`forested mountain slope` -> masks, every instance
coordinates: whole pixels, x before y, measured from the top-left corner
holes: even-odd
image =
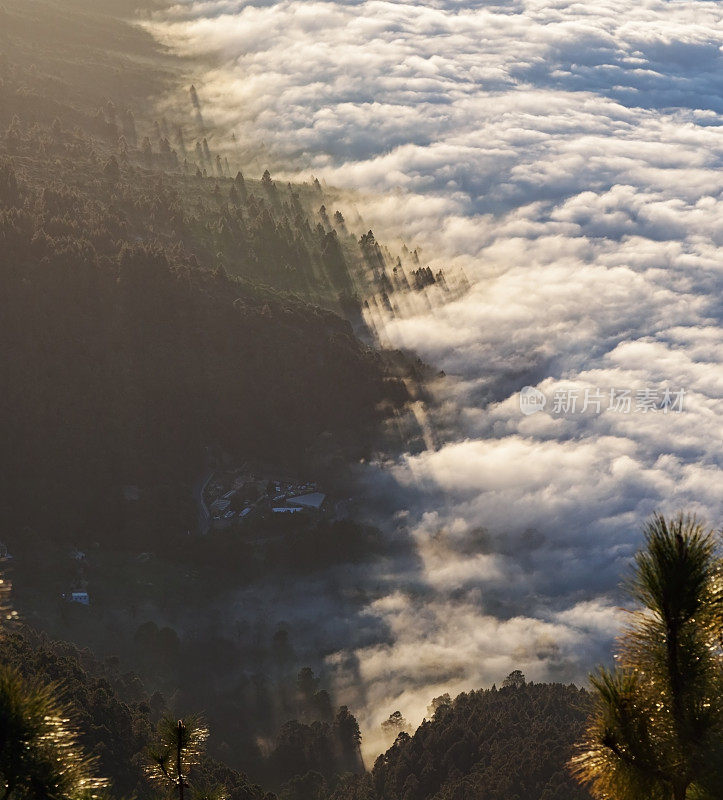
[[[30,630],[21,627],[3,634],[0,664],[17,669],[25,678],[56,686],[71,714],[73,726],[78,730],[81,743],[87,753],[97,759],[97,773],[110,781],[112,797],[134,797],[144,800],[158,796],[148,781],[144,767],[156,724],[161,716],[169,711],[165,698],[157,692],[149,698],[139,677],[133,673],[120,673],[115,658],[100,662],[88,651],[42,637]],[[332,712],[327,694],[317,695],[316,710],[305,692],[313,678],[308,670],[300,674],[298,710],[306,722],[289,722],[270,745],[268,757],[260,760],[257,769],[266,785],[277,789],[299,772],[304,774],[310,769],[321,769],[332,783],[338,774],[361,769],[358,754],[358,727],[354,718],[345,708]],[[194,784],[223,787],[227,800],[256,800],[263,797],[273,798],[243,774],[206,755],[191,777]],[[311,721],[318,714],[325,719]]]
[[[188,480],[201,468],[203,445],[217,443],[244,456],[294,461],[324,433],[333,441],[360,446],[387,394],[381,360],[356,340],[348,324],[330,312],[228,279],[222,271],[201,270],[183,250],[154,241],[131,242],[124,234],[128,213],[110,187],[105,200],[91,200],[76,190],[57,186],[36,190],[17,183],[12,166],[0,167],[0,238],[3,254],[0,296],[5,311],[0,322],[0,346],[4,367],[0,417],[6,449],[0,491],[6,518],[30,524],[83,527],[105,510],[110,521],[123,484],[150,486]]]
[[[463,693],[451,702],[448,697],[435,699],[433,716],[412,735],[401,733],[392,747],[378,759],[369,773],[361,773],[358,758],[359,731],[354,718],[344,708],[335,713],[310,670],[303,670],[297,679],[296,718],[283,726],[274,740],[267,757],[258,761],[256,779],[285,800],[585,800],[590,795],[571,780],[565,765],[583,729],[590,700],[588,693],[571,685],[512,682],[502,688]],[[158,693],[149,698],[140,679],[134,673],[120,673],[114,659],[99,662],[92,654],[19,628],[5,636],[0,662],[16,667],[24,674],[61,685],[86,750],[99,758],[99,773],[111,779],[114,795],[154,796],[143,772],[144,754],[152,739],[154,725],[167,708],[167,700]],[[228,800],[254,800],[265,796],[265,791],[242,774],[206,757],[194,777],[226,786]]]
[[[276,787],[300,771],[321,768],[327,776],[358,767],[358,749],[341,744],[340,731],[351,728],[348,711],[338,718],[331,701],[298,703],[295,676],[301,666],[286,658],[281,671],[273,643],[287,628],[256,631],[254,651],[242,647],[237,619],[220,629],[209,622],[220,598],[275,570],[311,572],[323,565],[370,557],[374,535],[345,520],[285,519],[271,531],[263,520],[243,530],[196,536],[198,489],[214,464],[266,464],[283,473],[302,473],[305,480],[343,473],[346,464],[373,452],[382,423],[405,402],[406,391],[383,353],[361,342],[340,312],[339,297],[349,285],[334,234],[310,218],[309,203],[322,204],[319,185],[277,187],[270,178],[246,180],[202,148],[199,167],[185,163],[182,140],[170,121],[155,116],[155,104],[164,86],[185,79],[188,66],[171,60],[146,34],[117,15],[132,6],[113,0],[29,0],[0,7],[0,385],[0,434],[4,445],[0,477],[0,543],[10,551],[17,609],[29,624],[112,655],[179,704],[178,712],[205,710],[212,731],[211,750]],[[81,725],[101,737],[87,744],[104,752],[104,769],[125,794],[140,791],[138,754],[144,745],[144,713],[124,710],[113,702]],[[45,649],[31,654],[24,642],[26,663],[44,675],[37,658],[49,661],[64,681],[80,674],[69,661],[62,670]],[[124,732],[124,743],[114,746],[103,733],[102,715]],[[75,589],[90,593],[87,607],[65,601]],[[293,771],[276,757],[276,738]],[[83,687],[79,706],[93,708]]]
[[[392,747],[376,761],[371,777],[373,796],[379,800],[558,800],[583,800],[590,796],[569,777],[565,765],[583,729],[589,700],[587,693],[572,685],[519,683],[507,687],[461,694],[451,703],[440,704],[431,720],[423,723],[412,737],[403,732]]]
[[[28,526],[76,541],[109,539],[123,529],[121,487],[133,484],[154,495],[157,528],[193,528],[190,485],[203,467],[205,448],[214,446],[239,458],[256,458],[293,467],[309,464],[309,450],[340,460],[367,454],[380,420],[407,396],[378,353],[359,342],[347,320],[303,298],[332,298],[332,307],[351,286],[336,234],[309,221],[298,191],[318,199],[316,187],[277,189],[268,176],[260,182],[228,177],[229,169],[205,147],[211,178],[183,163],[183,134],[168,132],[169,123],[152,119],[153,96],[180,68],[141,31],[108,12],[119,4],[33,0],[2,10],[3,59],[0,63],[0,301],[5,312],[0,321],[0,355],[3,365],[0,425],[6,446],[0,483],[0,507],[11,526]]]

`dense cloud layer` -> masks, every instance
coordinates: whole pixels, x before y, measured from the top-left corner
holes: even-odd
[[[520,667],[534,678],[580,679],[592,661],[603,656],[617,625],[615,586],[640,536],[640,523],[653,510],[697,509],[714,525],[723,521],[721,446],[723,439],[723,209],[721,173],[723,150],[723,15],[720,4],[703,0],[596,0],[585,4],[563,0],[388,2],[248,2],[212,0],[179,4],[151,24],[156,34],[184,52],[214,56],[218,65],[197,82],[207,122],[246,141],[264,140],[268,160],[290,177],[313,172],[331,184],[364,191],[356,205],[382,240],[403,232],[433,263],[463,267],[473,286],[453,303],[432,297],[431,310],[383,319],[384,340],[414,349],[451,376],[440,389],[457,431],[441,448],[407,456],[366,478],[377,493],[386,494],[416,544],[417,569],[386,575],[380,595],[363,612],[384,626],[385,639],[356,647],[354,668],[366,687],[369,728],[396,707],[418,720],[433,692],[474,687]],[[686,390],[684,412],[606,412],[610,389],[639,391],[656,390],[661,402],[666,388]],[[549,398],[544,413],[521,415],[517,392],[529,383]],[[577,389],[578,412],[554,413],[554,392]],[[605,395],[600,412],[578,413],[587,388]],[[346,681],[342,653],[330,658],[340,686]]]

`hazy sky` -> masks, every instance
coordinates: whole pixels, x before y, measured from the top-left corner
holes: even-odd
[[[208,122],[246,142],[263,140],[270,158],[289,176],[315,174],[334,185],[365,191],[358,205],[382,241],[401,233],[434,264],[462,266],[473,286],[454,303],[432,295],[432,311],[383,320],[385,341],[413,348],[451,377],[441,390],[455,427],[446,445],[369,473],[369,484],[397,500],[396,524],[409,530],[417,544],[417,567],[380,578],[387,591],[364,612],[389,632],[384,642],[353,643],[358,671],[368,690],[367,728],[396,707],[418,720],[434,691],[487,685],[518,666],[531,677],[582,678],[592,661],[604,656],[616,624],[614,589],[640,537],[640,523],[654,510],[695,509],[719,527],[723,521],[723,335],[723,172],[723,12],[719,2],[631,0],[472,2],[182,2],[153,23],[157,34],[182,52],[213,57],[217,66],[195,80]],[[649,389],[662,401],[666,387],[685,390],[684,412],[606,412],[610,389],[638,391]],[[596,389],[605,397],[600,413],[554,413],[554,391]],[[518,391],[528,383],[549,397],[545,412],[521,415]]]

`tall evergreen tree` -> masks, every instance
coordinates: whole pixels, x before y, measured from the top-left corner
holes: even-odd
[[[154,782],[177,792],[179,800],[184,800],[186,789],[190,788],[188,780],[191,769],[199,763],[204,750],[205,742],[208,736],[208,729],[198,716],[190,716],[183,720],[177,720],[170,716],[166,716],[158,723],[158,743],[148,752],[148,775]]]
[[[614,671],[601,669],[592,681],[596,694],[594,711],[585,737],[571,763],[574,776],[589,786],[594,797],[621,800],[712,800],[723,796],[723,565],[714,532],[706,529],[698,520],[681,514],[669,520],[658,514],[645,527],[645,546],[636,556],[634,573],[627,589],[639,605],[621,639]]]

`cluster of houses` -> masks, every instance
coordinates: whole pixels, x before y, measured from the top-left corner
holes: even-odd
[[[324,493],[320,492],[315,482],[304,482],[271,478],[267,479],[243,473],[232,474],[224,476],[215,476],[207,483],[204,493],[204,501],[208,506],[212,526],[217,530],[245,520],[255,514],[273,514],[284,515],[304,513],[320,513],[324,511],[327,497]]]

